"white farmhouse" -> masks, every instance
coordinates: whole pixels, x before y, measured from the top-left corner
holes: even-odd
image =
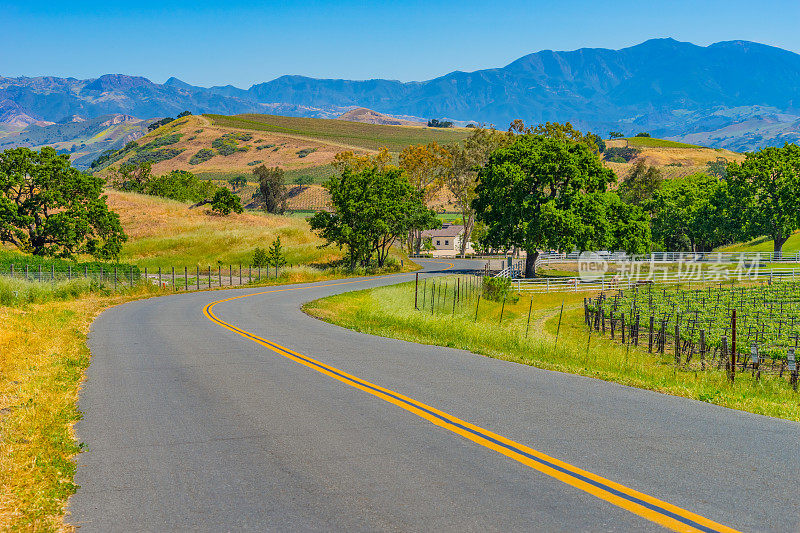
[[[462,240],[464,237],[464,226],[455,224],[444,224],[441,228],[423,231],[422,236],[423,242],[429,239],[434,249],[432,253],[434,256],[445,257],[454,257],[460,253]],[[467,253],[473,253],[471,243],[467,242]]]

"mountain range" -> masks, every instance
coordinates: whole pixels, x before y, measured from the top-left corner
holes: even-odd
[[[655,39],[620,50],[587,48],[566,52],[545,50],[527,55],[503,67],[469,72],[456,71],[428,81],[408,82],[380,79],[359,81],[287,75],[243,90],[230,85],[206,88],[194,86],[173,77],[160,85],[142,77],[114,74],[86,80],[53,77],[17,78],[0,77],[0,120],[6,129],[61,120],[66,116],[78,115],[89,118],[119,112],[140,118],[173,116],[179,112],[232,114],[263,113],[331,119],[360,106],[391,116],[434,118],[490,124],[502,128],[518,117],[531,124],[547,121],[570,121],[579,128],[605,134],[614,129],[630,136],[644,130],[655,136],[737,150],[800,141],[800,55],[782,49],[747,41],[724,41],[704,47],[671,39]]]

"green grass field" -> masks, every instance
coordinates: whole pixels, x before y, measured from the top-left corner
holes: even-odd
[[[630,137],[626,139],[630,147],[671,148],[706,148],[701,146],[667,140],[648,137]]]
[[[738,243],[718,248],[716,251],[725,252],[767,252],[772,253],[774,250],[773,240],[766,237],[761,237],[744,243]],[[784,254],[793,254],[800,251],[800,232],[794,232],[784,244],[782,250]]]
[[[251,114],[231,116],[208,114],[204,115],[217,126],[299,135],[354,147],[375,150],[385,147],[390,151],[397,152],[410,145],[423,144],[434,141],[444,144],[460,141],[469,135],[469,130],[378,125],[326,119],[287,117],[271,115]]]
[[[426,344],[445,346],[556,371],[578,374],[673,395],[691,398],[731,408],[798,421],[800,417],[800,406],[785,379],[769,376],[757,382],[745,374],[732,385],[728,383],[724,371],[708,370],[704,372],[685,371],[670,363],[672,356],[647,353],[647,347],[622,346],[608,337],[590,336],[583,322],[583,293],[524,295],[516,302],[507,301],[505,305],[481,299],[477,315],[475,294],[462,300],[453,313],[453,286],[455,277],[437,279],[437,283],[447,283],[446,297],[437,297],[435,308],[431,313],[431,280],[426,280],[426,298],[419,297],[420,310],[414,310],[414,283],[336,295],[309,303],[304,308],[310,315],[361,332]],[[558,332],[559,310],[563,301],[564,307],[563,321]],[[528,309],[533,311],[529,331],[526,336]]]

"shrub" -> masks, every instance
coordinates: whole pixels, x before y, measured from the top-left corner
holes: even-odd
[[[189,163],[195,165],[202,163],[209,160],[214,156],[214,152],[210,149],[201,149],[190,158]]]
[[[305,148],[296,152],[299,158],[303,158],[316,151],[317,151],[317,148]]]
[[[191,173],[186,171],[177,170],[165,175],[151,178],[144,186],[141,191],[145,194],[162,197],[184,202],[199,202],[208,198],[214,194],[216,187],[209,181],[201,180]]]
[[[212,201],[212,211],[220,215],[225,216],[229,215],[232,211],[238,213],[242,213],[243,209],[239,197],[226,188],[218,188],[214,194]]]
[[[238,152],[243,152],[249,149],[246,147],[240,147],[238,144],[238,140],[242,136],[239,134],[233,133],[229,133],[223,135],[212,142],[212,148],[214,148],[219,155],[228,156]]]
[[[635,135],[635,137],[651,137],[651,135],[647,132],[640,132]]]
[[[252,262],[252,266],[258,268],[263,268],[268,266],[267,254],[265,250],[259,247],[257,247],[254,251]]]
[[[152,149],[170,145],[175,144],[180,141],[183,134],[179,133],[175,133],[171,134],[158,137],[142,146],[136,148],[137,151]]]
[[[612,160],[612,158],[622,158],[625,162],[629,162],[636,158],[641,154],[641,150],[636,148],[628,147],[609,147],[604,152],[605,156],[608,160]]]
[[[257,147],[256,146],[256,150],[261,150],[275,147],[275,144],[264,144],[266,145],[261,145]],[[257,140],[256,142],[258,142]]]
[[[139,165],[145,163],[149,163],[154,164],[163,161],[171,159],[175,157],[184,151],[185,149],[169,148],[153,151],[145,150],[141,150],[129,158],[128,163],[135,165]]]
[[[253,160],[255,161],[248,162],[247,165],[250,166],[255,166],[262,163],[264,161],[260,160]]]
[[[512,286],[511,279],[507,277],[493,277],[485,276],[483,279],[482,289],[484,299],[495,301],[502,301],[506,299],[512,303],[518,302],[519,297],[512,290]]]

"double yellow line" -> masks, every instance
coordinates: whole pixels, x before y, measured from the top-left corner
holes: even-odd
[[[304,287],[278,289],[243,295],[215,301],[206,305],[203,312],[208,319],[225,328],[265,347],[282,356],[404,409],[434,424],[563,482],[672,530],[690,532],[735,532],[733,529],[686,510],[574,466],[465,421],[394,391],[379,386],[313,359],[223,321],[214,314],[213,309],[219,303],[260,295],[281,292],[359,283],[366,280],[357,280]]]

